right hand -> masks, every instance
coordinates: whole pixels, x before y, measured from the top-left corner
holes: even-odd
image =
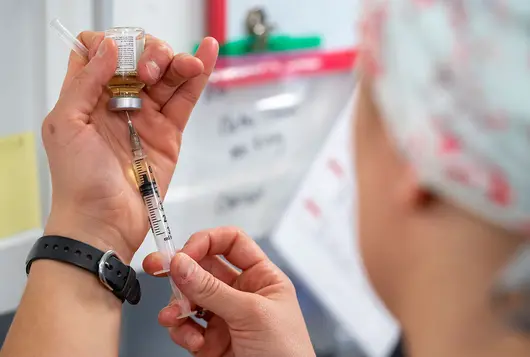
[[[51,212],[46,225],[45,234],[70,237],[85,242],[104,251],[112,249],[127,264],[144,239],[149,228],[146,209],[136,183],[131,173],[131,152],[127,122],[123,113],[110,112],[107,108],[109,95],[105,87],[115,73],[118,50],[115,43],[109,39],[104,39],[103,32],[83,32],[78,39],[89,48],[89,58],[84,59],[72,52],[62,90],[57,104],[44,121],[42,128],[42,136],[49,162],[53,190]],[[204,38],[195,56],[182,54],[174,56],[172,50],[160,40],[148,35],[144,51],[138,63],[138,76],[147,86],[142,92],[143,108],[131,116],[157,178],[157,183],[163,196],[166,192],[177,161],[183,131],[193,109],[203,90],[214,67],[217,58],[218,42],[212,38]]]
[[[233,228],[218,228],[194,234],[179,253],[172,259],[170,274],[179,289],[194,303],[208,311],[205,319],[208,323],[205,329],[190,318],[178,319],[179,307],[171,303],[159,313],[159,323],[168,328],[173,341],[189,351],[196,357],[271,357],[310,357],[315,355],[299,305],[294,287],[289,279],[278,267],[273,264],[255,242],[239,229]],[[157,253],[153,253],[144,260],[144,270],[152,276],[162,270],[161,256]],[[236,270],[219,257],[220,254],[241,271]]]

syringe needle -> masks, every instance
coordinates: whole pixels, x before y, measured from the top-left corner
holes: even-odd
[[[127,116],[129,132],[130,136],[137,135],[137,134],[134,128],[130,119],[129,114],[128,112],[125,112]]]
[[[132,124],[129,113],[128,111],[125,111],[127,118],[130,137],[130,142],[133,153],[134,152],[138,151],[136,152],[140,153],[142,149],[139,136],[136,131]]]

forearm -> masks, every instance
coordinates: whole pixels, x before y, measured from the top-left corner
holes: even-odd
[[[26,290],[12,325],[4,344],[0,357],[27,357],[31,356],[50,357],[82,357],[87,356],[118,357],[119,334],[122,304],[111,292],[105,289],[95,276],[76,267],[53,261],[43,260],[33,263]]]

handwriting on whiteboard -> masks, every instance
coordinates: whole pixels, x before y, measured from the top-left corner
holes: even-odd
[[[253,154],[264,153],[269,154],[273,158],[279,158],[286,150],[286,140],[282,132],[276,132],[268,134],[255,135],[245,142],[236,144],[229,148],[228,153],[232,160],[240,160],[248,158]]]
[[[219,120],[219,135],[229,135],[234,134],[240,131],[246,129],[253,129],[256,125],[256,119],[249,115],[244,114],[236,116],[223,115]]]
[[[223,193],[219,195],[216,201],[215,209],[218,214],[222,214],[230,212],[235,210],[244,206],[246,207],[253,206],[258,203],[264,194],[264,189],[260,187],[253,189],[240,192],[227,193]]]

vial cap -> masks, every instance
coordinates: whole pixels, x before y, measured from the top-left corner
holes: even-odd
[[[110,99],[108,105],[108,109],[112,111],[129,111],[140,110],[142,107],[142,99],[135,97],[115,97]]]

